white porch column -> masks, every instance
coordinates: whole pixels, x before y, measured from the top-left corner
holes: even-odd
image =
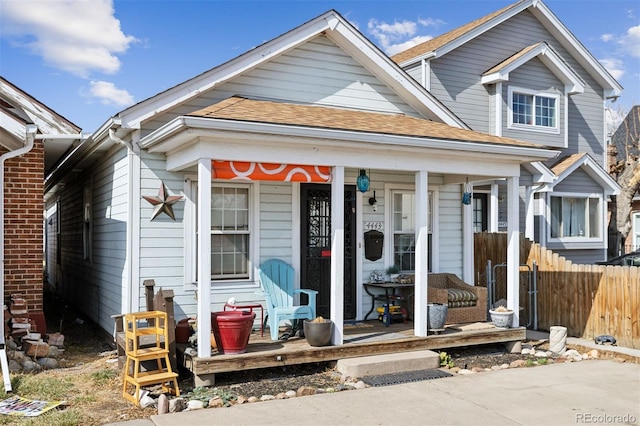
[[[331,281],[330,315],[334,323],[332,339],[332,345],[343,345],[344,317],[344,205],[344,166],[337,166],[333,168],[331,187]]]
[[[514,311],[512,327],[519,327],[519,271],[520,259],[519,240],[519,177],[515,176],[507,179],[507,203],[508,207],[507,220],[507,278],[507,308]]]
[[[488,232],[498,232],[499,203],[499,188],[498,184],[491,184],[490,202],[488,228]]]
[[[473,198],[470,204],[462,204],[462,222],[462,255],[463,281],[472,284],[475,282],[474,277],[474,264],[473,260],[474,248],[473,210],[473,209]],[[463,192],[467,189],[463,183]]]
[[[211,351],[210,339],[211,329],[211,263],[210,259],[211,239],[211,186],[212,172],[211,159],[200,159],[198,163],[198,206],[197,225],[199,238],[197,243],[198,259],[198,269],[197,276],[198,282],[197,305],[197,321],[198,357],[211,357]]]
[[[414,335],[422,337],[427,336],[427,303],[428,281],[428,260],[429,256],[428,249],[428,175],[427,171],[418,171],[415,175],[415,198],[416,202],[415,211],[416,218],[415,253],[415,270],[414,311],[413,315],[414,319]]]
[[[534,197],[533,186],[527,186],[525,196],[525,228],[524,233],[525,237],[533,241],[534,239],[534,201],[535,203]]]

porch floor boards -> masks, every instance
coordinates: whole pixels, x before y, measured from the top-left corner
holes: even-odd
[[[475,323],[479,326],[460,329],[455,325],[449,325],[442,333],[425,337],[413,337],[413,322],[403,323],[393,323],[388,328],[378,321],[373,320],[360,322],[355,326],[345,325],[343,346],[311,347],[304,338],[293,337],[286,341],[271,341],[267,332],[262,338],[259,331],[252,331],[246,353],[240,354],[218,354],[214,351],[211,357],[192,357],[183,353],[188,345],[178,344],[177,356],[179,365],[197,376],[226,372],[319,362],[336,361],[340,359],[412,351],[442,349],[457,347],[521,341],[527,337],[525,327],[503,329],[497,328],[489,323]]]

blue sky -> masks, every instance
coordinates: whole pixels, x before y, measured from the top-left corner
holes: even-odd
[[[381,49],[390,55],[511,4],[516,0],[330,1],[299,0],[295,1],[135,0],[0,0],[0,75],[82,128],[85,133],[94,131],[110,117],[125,108],[210,69],[286,32],[331,9],[338,11]],[[625,88],[623,95],[611,108],[615,111],[628,111],[632,105],[640,103],[640,0],[545,0],[546,4]]]

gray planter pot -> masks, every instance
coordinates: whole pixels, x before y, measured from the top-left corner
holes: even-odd
[[[499,311],[489,310],[490,316],[493,323],[497,328],[510,328],[513,320],[513,311],[501,312]]]
[[[427,330],[443,330],[446,322],[448,306],[446,304],[434,303],[427,303]]]
[[[303,323],[304,334],[307,341],[311,346],[327,346],[331,344],[331,340],[333,324],[331,320],[326,320],[326,319],[321,322],[314,322],[310,320],[305,320]]]

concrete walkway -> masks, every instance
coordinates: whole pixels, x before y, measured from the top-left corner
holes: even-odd
[[[555,364],[528,368],[519,368],[381,387],[239,405],[227,408],[207,409],[153,416],[149,419],[120,423],[129,426],[209,425],[213,424],[236,425],[325,425],[329,424],[352,425],[536,425],[544,424],[571,425],[586,423],[616,423],[638,425],[640,420],[640,365],[606,360],[591,360],[574,363]]]

